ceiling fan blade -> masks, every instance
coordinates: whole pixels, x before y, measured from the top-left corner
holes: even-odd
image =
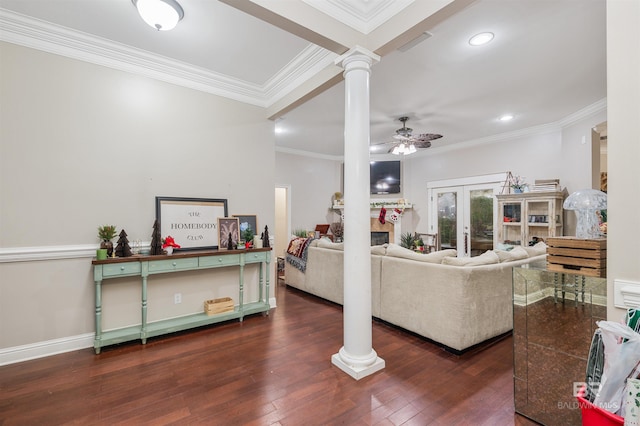
[[[427,148],[431,147],[431,142],[429,141],[417,141],[413,143],[416,148]]]
[[[388,141],[386,142],[373,143],[369,145],[371,146],[376,146],[392,144],[396,144],[398,142],[394,141]]]
[[[393,136],[394,139],[402,141],[408,141],[412,138],[410,137],[405,136],[398,134],[397,134]]]
[[[421,134],[415,137],[415,140],[418,141],[429,141],[441,138],[444,136],[437,134],[427,133],[425,134]]]

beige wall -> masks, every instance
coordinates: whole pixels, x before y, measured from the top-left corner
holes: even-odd
[[[94,289],[90,253],[98,246],[97,227],[109,223],[127,231],[130,240],[140,239],[149,243],[155,214],[155,196],[219,198],[228,199],[229,214],[256,214],[261,227],[275,223],[273,190],[275,157],[273,123],[266,119],[264,109],[143,77],[6,43],[0,43],[1,71],[0,78],[0,349],[93,333]],[[204,299],[229,295],[237,299],[237,272],[216,272],[214,285],[210,274],[196,273],[181,275],[180,290],[183,294],[183,304],[172,304],[177,283],[166,276],[154,278],[150,294],[150,319],[180,315],[202,309]],[[105,287],[105,328],[139,322],[139,282],[123,279]],[[62,260],[10,261],[15,253],[38,259],[48,258],[51,252],[71,258]],[[255,271],[248,271],[247,280],[255,276]]]
[[[608,127],[608,245],[607,249],[608,261],[607,265],[608,285],[608,317],[612,320],[620,320],[624,311],[613,306],[612,296],[614,280],[626,280],[640,283],[640,262],[638,262],[638,243],[640,235],[640,147],[640,4],[637,0],[607,0],[607,53]]]
[[[341,160],[336,160],[277,152],[276,157],[276,183],[290,186],[291,208],[291,225],[292,231],[298,229],[313,230],[317,224],[328,223],[338,220],[337,214],[330,210],[331,203],[333,194],[338,191],[342,191],[341,182],[341,174],[342,164]]]

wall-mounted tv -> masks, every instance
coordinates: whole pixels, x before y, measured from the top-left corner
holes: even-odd
[[[400,193],[401,171],[401,161],[398,160],[394,161],[370,161],[370,194],[396,194]]]

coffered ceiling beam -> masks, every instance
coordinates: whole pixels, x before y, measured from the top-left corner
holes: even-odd
[[[275,1],[271,0],[219,0],[229,5],[339,55],[357,45],[361,46],[381,56],[388,54],[411,41],[471,4],[477,0],[416,0],[380,25],[367,35],[311,6],[302,0]],[[302,83],[285,96],[268,107],[267,116],[271,119],[277,118],[342,80],[342,70],[334,65],[329,65]]]

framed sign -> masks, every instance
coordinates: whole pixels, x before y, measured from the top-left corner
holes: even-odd
[[[217,249],[219,245],[218,218],[228,216],[227,199],[182,198],[176,197],[156,197],[156,218],[160,224],[162,238],[172,236],[177,244],[181,245],[181,250]]]
[[[248,228],[252,230],[254,235],[261,235],[257,228],[257,215],[231,215],[234,217],[239,219],[239,223],[241,235],[242,238],[244,231]]]
[[[217,219],[218,223],[218,228],[220,245],[220,249],[224,249],[228,248],[229,239],[231,239],[232,247],[236,247],[240,238],[239,218],[223,217]]]

